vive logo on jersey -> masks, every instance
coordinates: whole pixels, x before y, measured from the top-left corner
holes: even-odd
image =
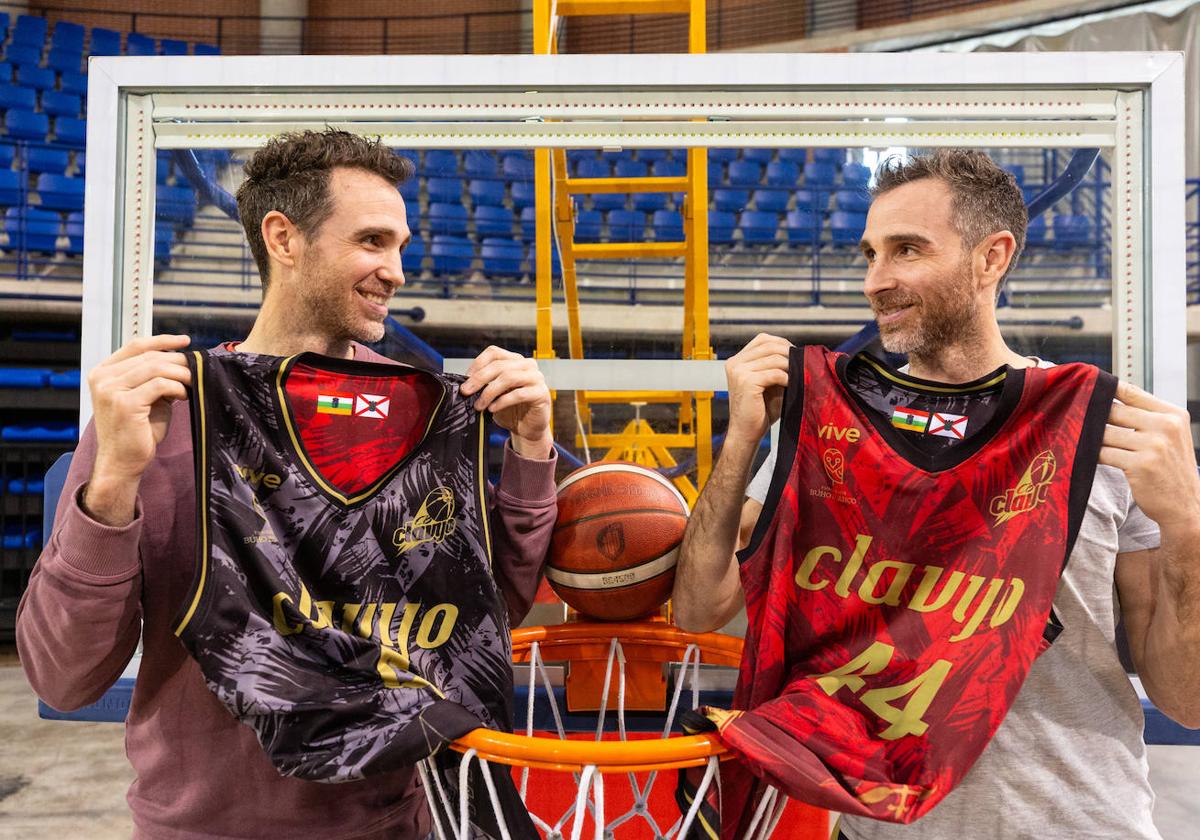
[[[861,431],[857,428],[852,426],[848,427],[841,427],[831,423],[822,424],[818,429],[818,438],[840,441],[844,440],[848,443],[858,443],[861,437]]]
[[[457,524],[455,517],[456,505],[454,495],[449,487],[439,486],[430,491],[413,517],[394,532],[393,543],[400,555],[425,542],[441,543],[454,533]]]
[[[262,486],[272,490],[279,488],[284,480],[280,475],[269,473],[261,469],[257,470],[240,464],[235,467],[238,474],[242,479],[247,481],[251,486],[256,488]]]
[[[1003,524],[1018,515],[1034,509],[1046,499],[1050,483],[1056,472],[1056,460],[1052,450],[1045,450],[1034,457],[1015,487],[1009,489],[992,499],[989,506],[989,513],[995,517],[993,527]]]

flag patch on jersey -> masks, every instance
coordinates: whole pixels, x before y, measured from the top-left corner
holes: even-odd
[[[900,406],[895,408],[891,420],[892,425],[897,428],[917,432],[925,432],[930,422],[930,413],[909,407]]]
[[[354,412],[355,416],[361,417],[383,419],[388,417],[390,398],[381,395],[361,394],[356,396]]]
[[[961,440],[965,439],[968,418],[965,416],[938,412],[934,412],[931,417],[928,429],[929,434]]]
[[[317,413],[322,414],[351,415],[353,411],[353,397],[346,395],[334,394],[330,395],[324,394],[319,394],[317,400]]]

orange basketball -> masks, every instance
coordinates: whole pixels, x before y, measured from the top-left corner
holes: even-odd
[[[684,498],[668,479],[649,469],[631,463],[607,461],[586,466],[568,475],[558,486],[558,512],[546,574],[549,583],[562,600],[587,617],[608,620],[626,620],[644,616],[656,610],[670,597],[679,547],[689,512]]]

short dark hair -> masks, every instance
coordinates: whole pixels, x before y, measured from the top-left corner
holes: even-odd
[[[270,211],[278,211],[288,218],[306,238],[311,238],[332,212],[333,204],[328,187],[332,170],[339,167],[364,170],[397,185],[415,174],[412,162],[395,154],[376,137],[372,139],[341,130],[327,129],[323,131],[307,131],[277,135],[253,155],[244,167],[245,180],[237,191],[238,210],[252,254],[259,269],[264,295],[269,284],[270,262],[261,229],[262,220]]]
[[[905,184],[927,178],[936,178],[946,183],[952,194],[952,221],[965,246],[972,249],[988,236],[999,231],[1008,230],[1015,238],[1015,249],[1007,270],[997,287],[997,295],[1016,265],[1025,245],[1028,216],[1023,194],[1012,173],[1002,168],[983,152],[965,149],[947,148],[905,159],[895,156],[888,158],[879,166],[871,193],[874,198]]]

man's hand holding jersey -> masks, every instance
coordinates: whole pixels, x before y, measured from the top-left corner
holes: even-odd
[[[534,360],[491,345],[475,359],[467,371],[467,380],[459,387],[464,396],[477,395],[473,408],[479,411],[490,411],[498,425],[510,432],[513,449],[522,457],[544,460],[549,458],[553,450],[553,442],[550,430],[552,407],[549,390]]]

